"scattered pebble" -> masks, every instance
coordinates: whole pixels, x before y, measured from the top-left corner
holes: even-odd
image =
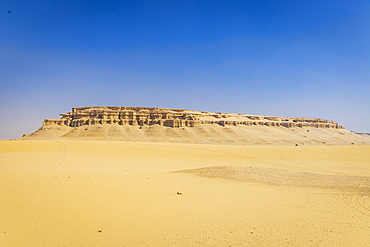
[[[182,192],[177,192],[177,195],[182,195]]]

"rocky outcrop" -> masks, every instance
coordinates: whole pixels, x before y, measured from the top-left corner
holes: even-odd
[[[149,107],[128,107],[106,106],[97,106],[93,107],[80,107],[72,108],[72,112],[61,114],[61,119],[45,119],[42,126],[57,125],[72,127],[77,127],[85,125],[106,124],[112,124],[138,126],[145,126],[158,125],[176,128],[187,127],[195,127],[202,124],[216,124],[222,126],[234,126],[243,125],[247,126],[258,125],[277,127],[295,128],[304,127],[326,128],[333,129],[344,129],[344,127],[333,121],[324,120],[320,118],[305,118],[283,117],[277,117],[254,115],[230,113],[195,111],[180,109],[176,109]]]

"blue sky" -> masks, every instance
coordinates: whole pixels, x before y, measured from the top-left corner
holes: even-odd
[[[370,1],[283,0],[275,1],[192,1],[188,0],[164,1],[88,1],[0,0],[0,139],[18,138],[24,133],[28,134],[41,127],[44,118],[59,118],[58,114],[70,111],[72,107],[98,105],[139,106],[151,106],[280,116],[317,117],[336,121],[350,130],[360,132],[370,132],[370,70]]]

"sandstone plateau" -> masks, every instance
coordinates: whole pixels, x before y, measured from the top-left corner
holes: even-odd
[[[366,135],[360,135],[350,132],[336,122],[317,118],[287,117],[279,117],[232,113],[212,112],[150,107],[128,107],[106,106],[96,106],[92,107],[80,107],[72,108],[72,112],[61,114],[61,119],[45,119],[41,128],[35,132],[19,139],[35,139],[40,140],[44,139],[79,140],[115,140],[149,142],[203,143],[214,144],[271,145],[303,145],[350,144],[370,144],[370,137]]]

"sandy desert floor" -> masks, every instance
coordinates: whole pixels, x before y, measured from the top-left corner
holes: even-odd
[[[370,246],[370,145],[330,146],[254,146],[106,141],[0,141],[0,246]]]

